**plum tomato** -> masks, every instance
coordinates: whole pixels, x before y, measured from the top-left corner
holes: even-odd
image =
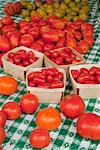
[[[85,105],[83,99],[79,96],[75,94],[69,94],[63,98],[60,103],[60,109],[63,114],[67,117],[71,119],[74,119],[78,117],[82,114],[84,113],[85,109]]]
[[[80,74],[81,73],[77,70],[71,70],[71,73],[74,79],[78,79],[77,78]]]
[[[63,88],[64,86],[64,82],[62,81],[55,81],[52,83],[51,84],[50,88]]]

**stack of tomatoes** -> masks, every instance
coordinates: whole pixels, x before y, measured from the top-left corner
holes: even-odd
[[[76,82],[80,83],[81,84],[100,84],[100,68],[94,66],[89,69],[83,68],[82,68],[79,70],[71,70],[71,73]]]
[[[76,54],[74,54],[70,48],[64,48],[64,49],[60,51],[58,50],[45,52],[45,55],[52,61],[58,65],[63,65],[74,64],[80,62],[81,60],[77,58]]]
[[[50,89],[57,88],[63,88],[64,86],[63,77],[63,73],[57,70],[59,69],[55,68],[48,68],[46,69],[41,69],[41,71],[39,71],[31,72],[28,76],[28,85],[32,87],[48,88],[52,88]]]
[[[25,67],[26,67],[31,64],[38,60],[39,58],[35,56],[34,52],[31,51],[27,52],[25,50],[21,49],[16,52],[10,52],[8,55],[8,59],[7,60],[12,63],[18,65]]]

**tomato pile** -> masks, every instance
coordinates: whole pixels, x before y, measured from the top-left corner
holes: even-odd
[[[96,67],[91,67],[90,69],[82,68],[79,70],[71,70],[71,73],[76,82],[80,83],[81,84],[100,84],[100,68]]]
[[[46,52],[45,51],[45,55],[52,61],[58,65],[65,65],[77,63],[81,61],[81,60],[77,58],[75,54],[74,54],[70,48],[65,48],[61,51],[54,51],[50,52],[52,51]]]
[[[64,86],[63,77],[63,73],[57,70],[59,69],[55,68],[49,68],[47,69],[41,69],[41,71],[37,71],[33,72],[30,73],[27,78],[28,78],[28,86],[34,87],[45,88],[51,88],[49,89],[58,88],[63,88]]]
[[[34,52],[31,51],[27,52],[25,50],[21,49],[16,52],[10,52],[8,55],[8,59],[7,60],[12,63],[18,65],[25,67],[26,67],[31,64],[38,60],[39,58],[35,56]]]

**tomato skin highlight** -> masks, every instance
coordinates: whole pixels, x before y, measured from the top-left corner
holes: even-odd
[[[31,114],[35,112],[37,110],[38,106],[38,100],[36,96],[32,94],[28,93],[27,93],[21,97],[20,101],[20,105],[21,109],[24,113]]]
[[[4,140],[6,135],[5,132],[4,128],[1,126],[0,127],[0,143],[1,145]]]
[[[7,119],[11,120],[15,120],[19,118],[21,114],[21,109],[19,105],[15,102],[7,102],[7,103],[3,105],[2,110],[6,115],[7,117]]]
[[[57,111],[56,109],[52,107],[47,107],[49,108],[45,108],[41,110],[37,113],[36,119],[36,123],[38,127],[43,128],[49,130],[53,130],[57,128],[58,128],[59,124],[60,126],[61,121],[61,117],[59,111],[58,113],[58,109]]]
[[[84,113],[84,114],[80,116],[77,122],[76,129],[77,127],[77,133],[81,136],[85,138],[89,138],[91,140],[95,140],[93,141],[100,140],[100,116],[97,115],[93,113]]]
[[[4,77],[0,77],[0,94],[5,95],[10,95],[15,93],[17,89],[18,85],[18,84],[15,79],[9,76],[2,76]]]
[[[5,113],[2,111],[0,111],[0,126],[4,126],[6,122],[7,118]]]
[[[31,144],[33,148],[43,148],[49,145],[50,141],[50,136],[48,131],[44,129],[40,128],[38,128],[34,130],[30,133],[29,139]]]
[[[82,114],[84,113],[85,109],[85,105],[83,100],[80,96],[73,94],[69,94],[63,98],[60,103],[60,109],[63,114],[67,117],[73,119],[77,118],[78,117]]]

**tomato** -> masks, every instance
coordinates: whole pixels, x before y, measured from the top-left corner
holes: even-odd
[[[78,76],[77,81],[81,84],[82,84],[91,79],[89,77],[89,74],[85,73],[82,73]]]
[[[15,120],[19,118],[21,114],[21,109],[19,105],[15,102],[7,102],[7,103],[3,105],[2,110],[6,115],[7,117],[7,119],[11,120]]]
[[[95,74],[99,76],[100,76],[100,68],[97,68],[99,69],[95,71]]]
[[[53,78],[50,74],[48,77],[47,75],[47,81],[48,83],[52,83],[54,79]]]
[[[76,129],[77,127],[77,133],[81,136],[85,138],[89,138],[91,140],[100,140],[100,116],[97,115],[93,113],[84,113],[84,114],[80,116],[77,122]]]
[[[69,94],[63,98],[60,104],[60,108],[62,112],[65,116],[69,118],[74,119],[78,117],[82,114],[84,113],[85,109],[85,105],[83,100],[80,96],[73,94]]]
[[[53,88],[63,88],[64,86],[64,82],[62,81],[54,81],[51,85],[50,87]]]
[[[39,127],[49,130],[53,130],[57,128],[58,128],[59,124],[60,126],[61,121],[61,117],[59,111],[58,113],[58,109],[57,111],[56,109],[52,107],[47,107],[49,108],[45,108],[41,110],[37,113],[36,120],[36,125]]]
[[[100,83],[100,75],[96,75],[96,80],[99,85]]]
[[[16,54],[13,56],[13,60],[15,64],[19,65],[21,63],[21,59],[20,55]]]
[[[38,106],[38,100],[36,96],[32,94],[28,93],[25,94],[25,96],[24,94],[20,100],[20,105],[21,109],[24,113],[31,114],[35,112],[37,110]]]
[[[15,54],[14,52],[10,52],[8,55],[9,58],[13,58]]]
[[[74,79],[77,79],[78,75],[79,77],[80,72],[77,70],[71,70],[71,73]]]
[[[35,56],[33,52],[31,51],[29,51],[28,54],[28,58],[34,59]]]
[[[0,127],[0,143],[1,145],[4,140],[6,135],[5,132],[4,128],[1,126]]]
[[[60,56],[59,52],[55,51],[51,53],[52,58],[56,58]]]
[[[34,80],[32,79],[36,76],[41,76],[43,74],[39,71],[35,71],[37,72],[33,72],[28,75],[28,80]]]
[[[2,150],[2,147],[0,147],[0,150]]]
[[[40,76],[41,77],[34,77],[33,81],[35,84],[39,84],[46,83],[46,80]]]
[[[89,71],[90,76],[91,75],[94,75],[96,71],[97,69],[98,71],[98,68],[94,66],[95,67],[91,67]]]
[[[10,95],[15,93],[17,89],[18,85],[18,84],[14,78],[10,76],[2,76],[4,77],[0,77],[0,94],[5,95]]]
[[[63,65],[63,59],[60,55],[57,59],[56,57],[55,63],[58,65]]]
[[[90,72],[87,70],[89,69],[84,68],[81,68],[80,71],[86,73]]]
[[[43,148],[49,145],[50,141],[50,136],[47,130],[40,128],[38,128],[34,130],[30,133],[29,139],[31,144],[33,148]]]
[[[48,52],[43,53],[49,58],[51,57],[51,53],[47,51]]]
[[[7,116],[6,118],[6,114],[2,111],[0,111],[0,126],[4,126],[6,122]]]

